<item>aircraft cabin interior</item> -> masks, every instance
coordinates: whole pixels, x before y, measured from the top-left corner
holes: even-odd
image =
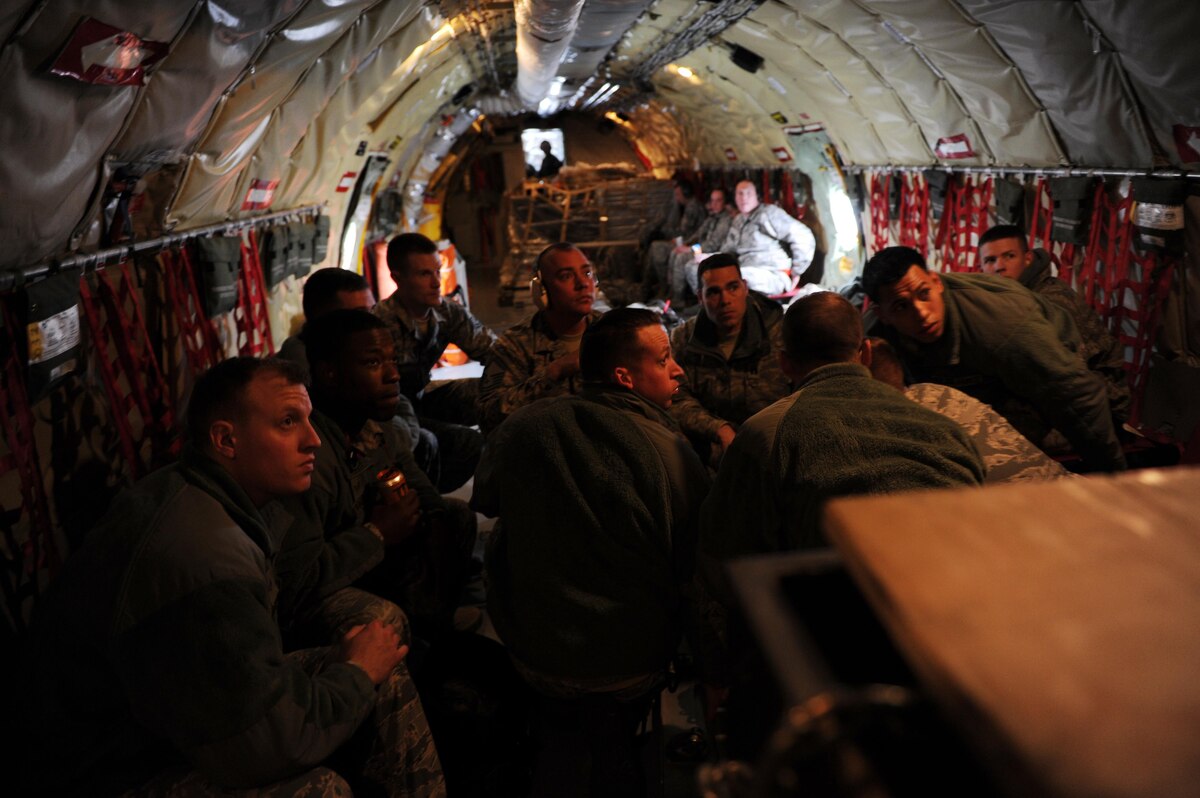
[[[1188,796],[1200,790],[1200,469],[1200,5],[1157,0],[4,0],[0,13],[0,672],[14,707],[8,734],[28,740],[29,794],[345,794],[279,786],[323,762],[360,795],[898,796],[917,795]],[[428,627],[415,587],[382,600],[414,623],[388,638],[378,614],[317,642],[343,657],[319,675],[290,676],[303,635],[282,616],[320,590],[286,572],[296,516],[321,486],[353,495],[345,513],[360,548],[445,599]],[[289,383],[338,433],[315,423],[298,482],[262,475],[289,467],[268,442],[238,458],[194,429],[225,413],[243,430],[245,391],[189,415],[193,386],[226,362],[289,356],[298,344],[305,371]],[[860,439],[873,425],[811,380],[823,368],[857,374],[872,402],[920,404],[968,454],[936,454],[931,432],[911,457],[955,477],[893,482],[895,463]],[[305,288],[311,274],[368,301],[337,335],[377,346],[396,420],[347,421],[327,403],[354,387],[350,350],[330,357]],[[254,509],[220,516],[252,547],[178,553],[211,540],[203,497],[188,511],[121,498],[188,469],[191,456],[222,470]],[[385,693],[411,671],[418,721],[381,782],[346,777],[347,750],[373,726],[362,709],[343,735],[345,706]],[[184,611],[163,596],[243,567],[261,573],[262,634],[188,633],[238,621],[234,602]],[[596,320],[629,310],[657,336],[667,393],[587,342]],[[661,670],[570,677],[556,640],[595,666],[630,651],[661,609],[671,631]],[[946,408],[949,391],[1003,423],[1046,470],[1000,479],[1007,462]],[[417,470],[360,468],[362,425],[384,424]],[[112,543],[90,568],[70,564],[95,529],[110,534],[121,517],[164,543]],[[324,504],[312,562],[334,570],[357,554]],[[658,434],[676,441],[705,491],[688,495],[668,456],[639,465]],[[208,647],[271,651],[262,672],[207,670]],[[370,520],[378,507],[420,493],[411,540]],[[48,649],[42,628],[66,602],[60,579],[94,591]],[[523,351],[544,388],[487,399]],[[149,551],[204,571],[162,587],[162,564],[111,576]],[[663,605],[633,611],[593,582],[607,571]],[[125,763],[144,752],[191,775],[168,789]],[[569,554],[556,535],[518,543],[526,514],[583,537]],[[1050,419],[1036,438],[991,390],[1011,392]],[[646,406],[619,431],[599,430],[616,394]],[[721,402],[772,381],[785,386],[734,418]],[[375,673],[358,654],[385,640],[407,663]],[[855,330],[850,355],[822,359],[837,317]],[[538,397],[570,394],[577,415],[537,418]],[[1116,387],[1106,392],[1088,345],[1103,337]],[[591,508],[576,514],[552,491],[571,480]],[[38,735],[61,733],[70,763],[59,770]],[[462,521],[461,557],[428,542]],[[585,594],[594,626],[566,627],[572,601]],[[437,287],[416,313],[418,258]],[[426,400],[461,388],[462,418]],[[376,591],[366,564],[337,588]],[[680,618],[693,610],[721,631],[710,639]],[[900,393],[878,394],[888,350]],[[817,466],[845,447],[861,452],[853,465]],[[1043,286],[1001,265],[1005,246]],[[664,588],[637,569],[662,554]],[[104,606],[161,601],[160,615]],[[739,372],[753,320],[757,361]],[[254,716],[243,694],[280,701]],[[28,665],[53,649],[63,672]],[[563,310],[567,290],[586,297],[575,316]],[[633,532],[654,527],[663,540],[645,548]],[[768,515],[783,537],[748,531]],[[759,269],[757,245],[783,263]]]

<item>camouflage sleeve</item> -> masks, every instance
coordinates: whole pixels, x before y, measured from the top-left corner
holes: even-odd
[[[472,358],[486,364],[497,338],[494,332],[480,322],[465,308],[453,302],[446,302],[448,321],[448,340],[456,345]]]
[[[689,239],[695,236],[705,220],[706,212],[700,204],[693,199],[686,206],[680,226],[681,230],[681,234],[684,238]]]
[[[815,237],[810,229],[804,224],[776,206],[769,206],[777,212],[771,222],[786,230],[784,237],[791,255],[793,274],[800,275],[811,264],[815,254]]]
[[[714,442],[718,440],[717,431],[727,422],[706,410],[692,392],[685,367],[681,377],[679,390],[670,408],[671,414],[685,434],[691,437],[703,438]],[[678,357],[685,349],[689,325],[682,325],[673,332],[671,340],[672,350]]]
[[[729,235],[733,220],[733,216],[723,212],[713,220],[713,224],[705,236],[700,242],[703,252],[721,252]]]
[[[480,382],[479,397],[481,426],[485,432],[489,432],[517,409],[551,392],[558,384],[548,374],[545,363],[538,363],[518,339],[506,334],[496,342]]]
[[[670,408],[671,414],[684,432],[688,435],[716,442],[718,438],[717,431],[728,422],[708,412],[691,392],[685,375],[680,378],[680,388]]]

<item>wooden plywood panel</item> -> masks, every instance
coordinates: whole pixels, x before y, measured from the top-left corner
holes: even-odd
[[[1200,793],[1200,520],[1200,469],[1179,469],[1038,484],[840,500],[829,504],[825,529],[856,579],[933,696],[986,753],[1013,792],[1076,796],[1185,796]]]

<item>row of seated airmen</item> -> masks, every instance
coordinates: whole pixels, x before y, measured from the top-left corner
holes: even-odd
[[[11,725],[26,732],[16,747],[19,794],[160,795],[445,795],[443,760],[407,667],[406,653],[421,640],[435,649],[453,635],[453,614],[472,567],[476,510],[498,519],[484,558],[488,611],[514,669],[548,718],[531,781],[534,795],[636,795],[643,787],[633,756],[599,741],[601,728],[629,731],[645,714],[682,639],[695,656],[709,713],[727,699],[738,659],[728,644],[732,599],[722,564],[741,555],[821,547],[820,506],[834,496],[1068,476],[1045,452],[1064,441],[1095,470],[1124,468],[1116,427],[1129,397],[1107,371],[1119,353],[1069,291],[1046,274],[1044,253],[1027,251],[1020,232],[1007,227],[984,236],[982,263],[996,275],[936,274],[913,249],[890,247],[869,260],[862,280],[885,337],[865,337],[862,314],[837,292],[813,292],[784,309],[746,286],[736,254],[711,255],[697,269],[701,312],[669,336],[658,312],[632,307],[596,313],[596,280],[586,256],[570,243],[551,245],[536,261],[545,306],[497,340],[462,307],[440,300],[434,243],[414,234],[395,237],[387,255],[399,289],[371,312],[367,286],[339,269],[315,272],[305,287],[306,326],[282,358],[227,360],[198,379],[187,406],[187,443],[181,458],[122,493],[47,591],[33,618]],[[432,429],[442,451],[450,438],[426,420],[489,434],[477,467],[471,505],[444,497],[413,456],[422,430]],[[480,384],[429,381],[429,368],[449,341],[487,363]]]

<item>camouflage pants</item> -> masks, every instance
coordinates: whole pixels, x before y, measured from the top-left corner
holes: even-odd
[[[391,797],[438,798],[446,795],[441,766],[422,706],[406,666],[403,661],[377,689],[377,698],[372,719],[374,730],[370,753],[363,768],[364,778],[379,785]],[[212,783],[196,772],[166,772],[137,789],[126,793],[125,798],[205,798],[220,796],[231,798],[284,798],[289,795],[310,798],[334,798],[353,794],[347,782],[331,769],[320,767],[274,784],[252,789],[229,790]],[[339,640],[350,628],[379,619],[396,627],[402,644],[409,644],[411,637],[406,616],[395,604],[360,590],[348,587],[326,598],[305,623],[325,631],[327,639]],[[332,646],[303,649],[286,655],[311,674],[319,673],[336,649]]]

